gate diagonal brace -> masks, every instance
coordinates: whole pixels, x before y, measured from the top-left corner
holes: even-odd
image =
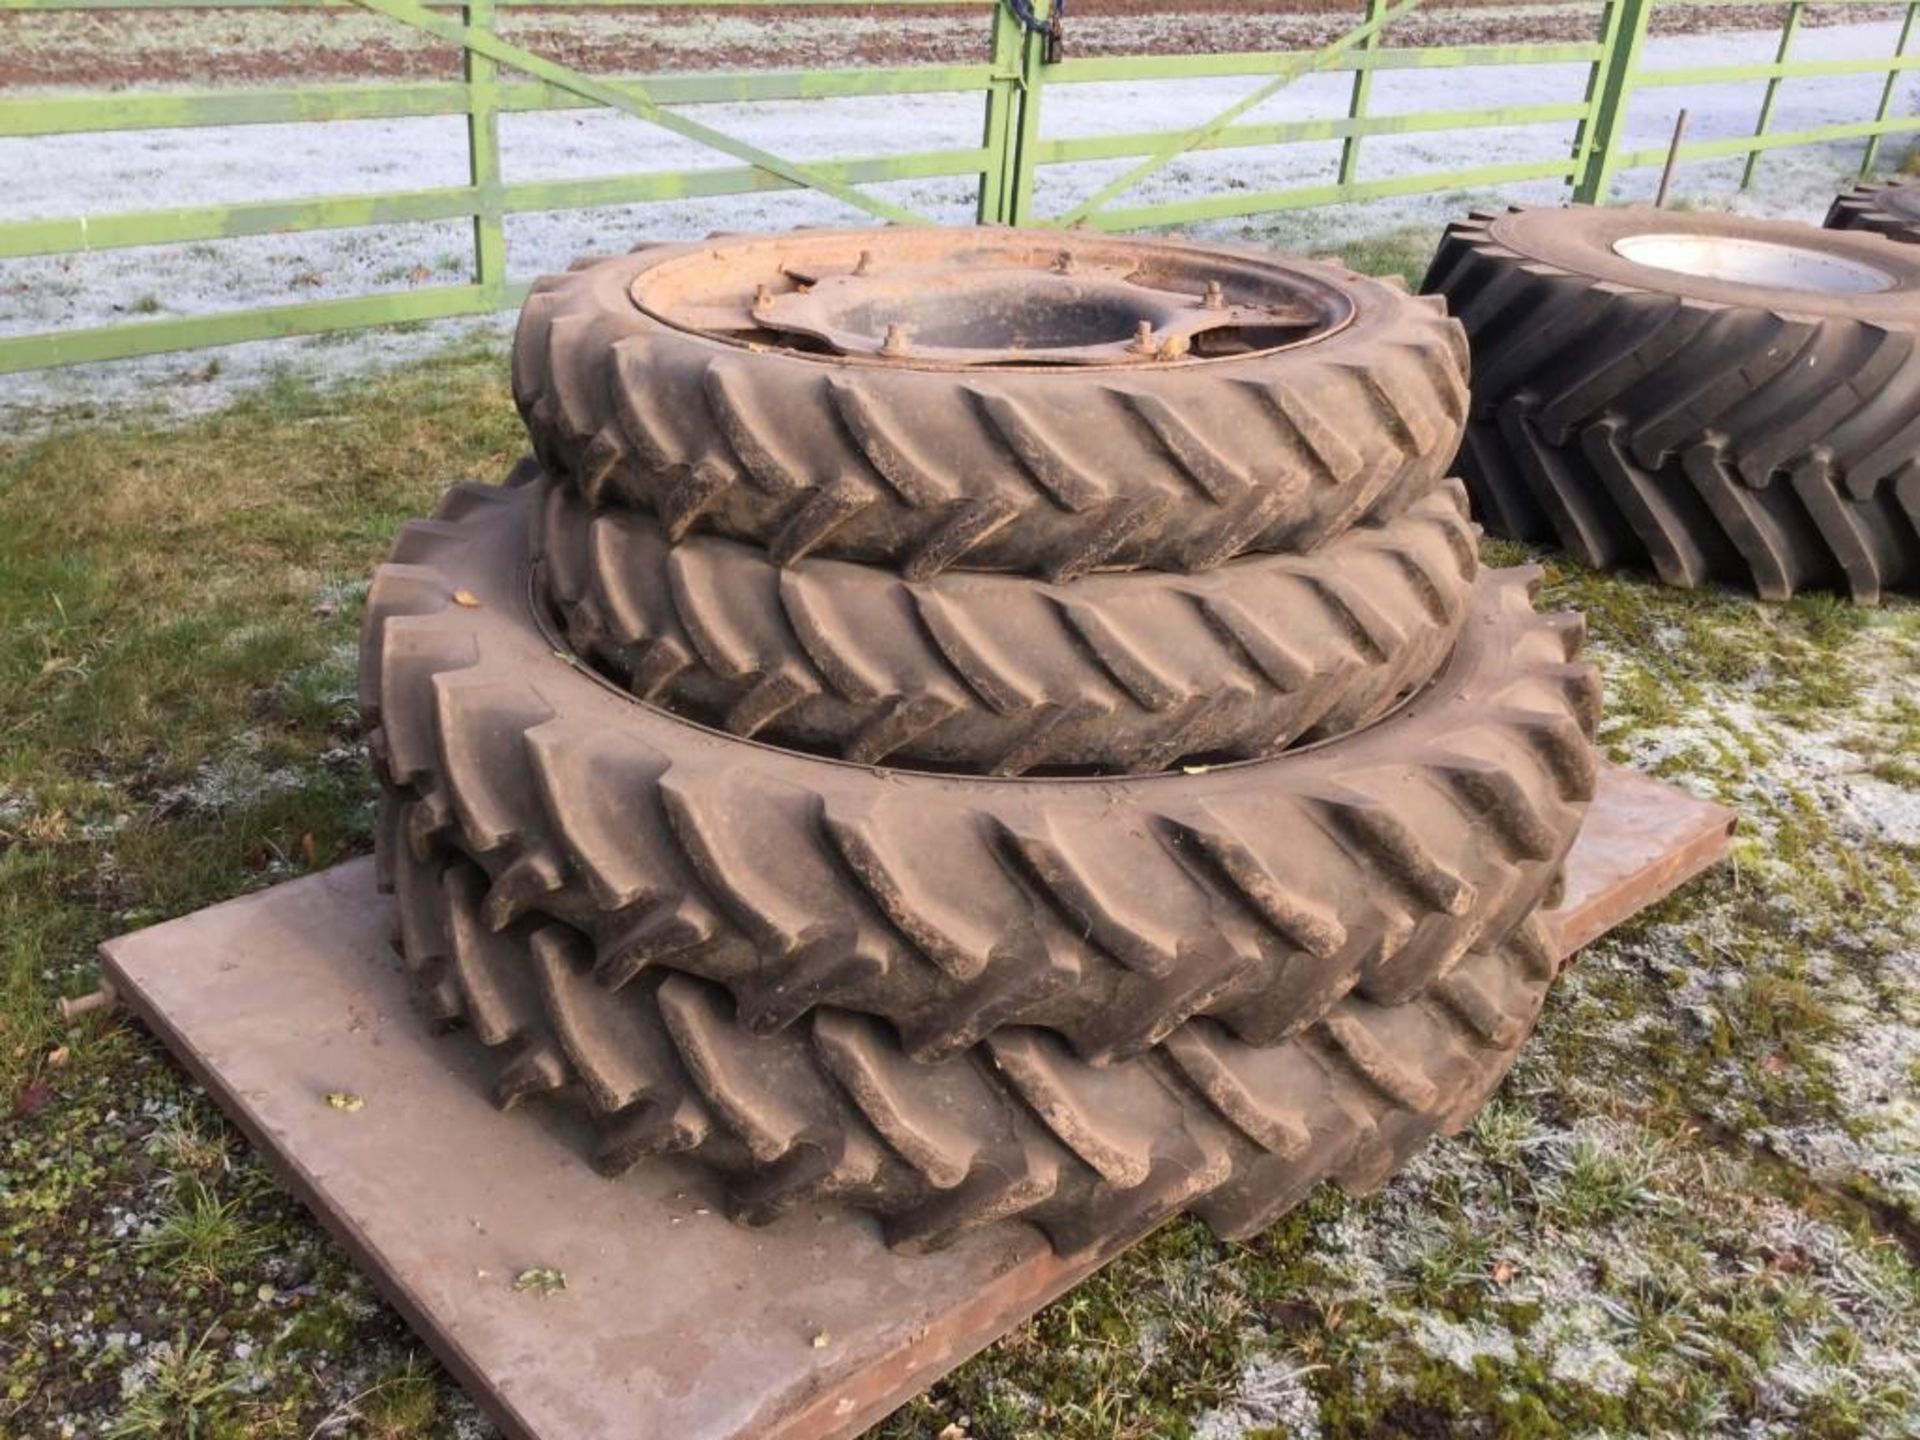
[[[663,108],[640,86],[630,81],[616,87],[523,49],[490,32],[439,16],[407,0],[354,0],[363,8],[484,56],[562,90],[684,136],[801,187],[816,190],[881,219],[912,225],[930,225],[928,217],[869,195],[802,164],[796,163]]]
[[[1203,145],[1228,125],[1299,79],[1326,68],[1352,48],[1367,41],[1392,21],[1420,7],[1424,0],[1405,0],[1379,13],[1317,51],[1304,56],[1239,101],[1200,126],[1177,135],[1167,147],[1151,155],[1067,212],[1043,223],[1068,228],[1081,223],[1107,203],[1188,152]]]

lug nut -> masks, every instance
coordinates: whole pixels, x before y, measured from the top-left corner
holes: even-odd
[[[899,322],[888,322],[880,354],[888,356],[901,356],[909,351],[909,338],[907,328]]]
[[[1137,353],[1148,355],[1155,355],[1158,349],[1152,322],[1147,320],[1140,320],[1137,326],[1135,338],[1130,348]]]
[[[1208,310],[1220,310],[1225,308],[1225,304],[1222,286],[1217,280],[1209,280],[1206,284],[1203,300],[1203,307]]]

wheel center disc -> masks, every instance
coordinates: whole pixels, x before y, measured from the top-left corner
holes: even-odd
[[[631,290],[636,305],[667,324],[758,348],[940,368],[995,366],[1129,366],[1203,360],[1280,349],[1331,333],[1352,319],[1352,301],[1313,272],[1148,242],[1076,237],[1044,243],[1013,233],[924,231],[806,235],[728,242],[664,262],[639,275]]]
[[[1613,243],[1614,253],[1631,262],[1655,269],[1740,284],[1832,294],[1873,293],[1892,288],[1896,278],[1874,266],[1817,250],[1759,240],[1698,234],[1663,233],[1628,236]]]

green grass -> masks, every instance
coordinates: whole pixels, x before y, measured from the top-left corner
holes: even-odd
[[[183,1339],[154,1346],[138,1387],[104,1432],[109,1440],[211,1440],[235,1434],[235,1411],[242,1389],[241,1377],[222,1365],[216,1348],[210,1345],[210,1335],[189,1343]]]
[[[161,1204],[155,1224],[137,1243],[137,1250],[149,1268],[190,1285],[218,1285],[242,1269],[260,1254],[261,1246],[255,1231],[245,1220],[240,1199],[222,1199],[208,1184],[190,1175],[178,1181],[176,1192]]]
[[[302,1436],[351,1395],[383,1381],[367,1364],[405,1368],[413,1348],[404,1330],[148,1037],[112,1019],[61,1029],[53,1000],[91,989],[98,941],[367,850],[371,794],[352,695],[355,630],[366,580],[400,521],[426,511],[452,480],[501,475],[521,444],[498,355],[465,354],[339,393],[280,380],[219,414],[184,425],[80,425],[33,444],[0,444],[0,990],[0,1085],[15,1121],[0,1137],[0,1336],[24,1337],[0,1345],[0,1435],[56,1434],[58,1418],[93,1415],[125,1435]],[[465,1405],[436,1379],[427,1404],[419,1367],[376,1395],[385,1419],[353,1433],[437,1435]],[[122,1374],[168,1345],[123,1398]],[[131,1235],[115,1234],[119,1212],[141,1217]]]
[[[1920,1426],[1912,1337],[1920,1332],[1920,1142],[1910,1104],[1920,1065],[1920,850],[1875,827],[1920,793],[1920,606],[1861,611],[1816,596],[1773,608],[1723,590],[1685,594],[1547,559],[1545,603],[1586,610],[1608,688],[1608,750],[1743,810],[1737,860],[1588,950],[1562,979],[1522,1066],[1463,1138],[1432,1148],[1379,1196],[1353,1201],[1323,1190],[1253,1243],[1228,1247],[1181,1221],[1134,1250],[886,1422],[885,1440],[960,1434],[985,1440],[1288,1434],[1313,1416],[1329,1435],[1890,1435]],[[111,1015],[60,1028],[52,1001],[92,987],[100,939],[334,863],[368,848],[371,793],[353,705],[353,645],[365,581],[394,528],[458,478],[500,476],[523,445],[498,355],[474,352],[333,392],[278,381],[221,413],[179,425],[75,424],[42,441],[0,443],[0,1067],[12,1118],[0,1150],[0,1434],[245,1437],[451,1437],[473,1410],[150,1036]],[[1350,263],[1417,276],[1430,237],[1400,236],[1345,251]],[[1524,547],[1488,544],[1494,562],[1533,558]]]

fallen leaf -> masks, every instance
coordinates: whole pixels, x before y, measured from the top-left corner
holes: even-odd
[[[64,1068],[68,1064],[71,1057],[69,1047],[63,1045],[54,1049],[47,1054],[46,1061],[48,1067],[54,1069]]]
[[[364,1107],[365,1101],[361,1096],[347,1092],[329,1092],[326,1097],[326,1102],[330,1107],[347,1112],[357,1112]]]
[[[1516,1268],[1511,1261],[1503,1259],[1495,1263],[1492,1273],[1492,1281],[1498,1285],[1505,1285],[1510,1282],[1514,1275]]]
[[[563,1292],[567,1287],[565,1273],[555,1268],[541,1266],[522,1271],[514,1281],[513,1288],[516,1292],[533,1292],[544,1296]]]
[[[455,604],[465,608],[479,608],[483,602],[470,591],[465,589],[458,589],[453,592],[452,598]]]
[[[825,1349],[831,1344],[830,1336],[824,1330],[814,1335],[811,1340],[811,1346],[815,1349]]]

